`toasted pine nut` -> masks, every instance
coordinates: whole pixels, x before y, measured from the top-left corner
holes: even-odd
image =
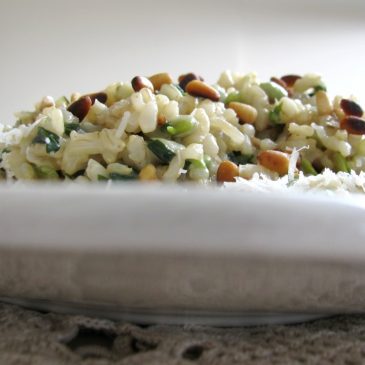
[[[238,102],[230,102],[228,106],[229,108],[233,109],[236,113],[239,119],[241,124],[247,123],[252,124],[256,121],[257,117],[258,114],[256,109],[250,105]]]
[[[93,105],[97,99],[100,103],[101,103],[105,104],[107,100],[107,94],[104,92],[96,92],[98,93],[94,93],[85,95],[83,96],[89,96],[92,102]]]
[[[288,92],[288,96],[291,97],[293,96],[293,91],[291,87],[289,87],[285,81],[276,77],[272,77],[271,80],[273,82],[274,82],[282,87]]]
[[[270,80],[281,86],[285,89],[287,89],[288,86],[287,86],[286,82],[281,79],[280,79],[276,77],[271,77],[271,79]]]
[[[273,150],[269,150],[265,151],[261,151],[257,157],[258,162],[263,166],[272,171],[276,172],[280,175],[284,175],[288,173],[289,165],[289,159],[288,155],[282,152]]]
[[[147,88],[153,91],[154,93],[154,87],[151,81],[145,77],[137,76],[132,79],[131,83],[134,90],[135,91],[137,92],[144,88]]]
[[[70,105],[67,109],[70,112],[78,118],[80,122],[83,120],[88,113],[92,105],[92,101],[90,97],[88,96],[84,96],[82,97],[81,97]]]
[[[204,79],[200,76],[194,73],[187,73],[189,74],[180,75],[178,79],[179,83],[179,85],[185,92],[187,84],[191,81],[196,80],[204,81]]]
[[[199,80],[193,80],[188,83],[186,87],[186,92],[193,96],[206,98],[216,102],[220,100],[220,96],[219,92],[212,87],[206,83]]]
[[[158,115],[157,122],[158,125],[161,126],[165,124],[166,124],[167,120],[165,116],[163,115]]]
[[[161,86],[164,84],[172,84],[173,82],[173,80],[170,74],[166,73],[159,73],[149,77],[149,79],[153,85],[154,89],[156,90],[160,90]]]
[[[155,165],[149,164],[142,168],[139,174],[139,179],[142,181],[148,181],[157,180],[157,177]]]
[[[302,78],[301,76],[295,75],[284,75],[286,76],[282,76],[281,79],[283,81],[286,83],[287,87],[293,87],[295,83],[297,80]]]
[[[340,105],[342,109],[346,115],[361,117],[362,117],[364,112],[363,111],[360,105],[353,101],[348,99],[342,99],[340,103]]]
[[[358,135],[365,135],[365,119],[360,118],[355,116],[347,116],[341,120],[340,124],[340,128],[343,129],[347,130],[348,133]]]
[[[235,176],[236,178],[239,174],[238,166],[232,162],[230,161],[224,160],[219,166],[217,172],[217,181],[220,182],[235,182]]]
[[[326,92],[322,90],[319,90],[316,94],[316,101],[318,113],[320,116],[332,114],[333,108]]]

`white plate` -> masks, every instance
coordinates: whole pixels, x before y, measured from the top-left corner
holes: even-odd
[[[246,324],[277,321],[288,322],[325,314],[363,311],[365,307],[365,206],[362,199],[286,194],[251,194],[211,189],[164,186],[148,187],[123,185],[113,188],[82,186],[44,186],[34,187],[0,188],[0,296],[3,300],[20,301],[36,308],[91,313],[112,318],[131,319],[138,322],[205,323],[221,325]]]

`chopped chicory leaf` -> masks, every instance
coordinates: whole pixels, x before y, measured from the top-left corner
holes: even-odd
[[[36,144],[45,144],[47,153],[56,152],[60,149],[60,138],[57,134],[53,133],[42,127],[38,127],[38,132],[36,136],[31,143]]]
[[[148,142],[147,146],[162,162],[168,164],[173,158],[178,150],[183,148],[183,146],[175,142],[161,138],[155,138]]]
[[[81,128],[79,123],[65,123],[65,133],[68,137],[72,131],[76,131],[76,132],[80,131]]]
[[[228,154],[228,156],[229,160],[237,165],[243,165],[247,164],[251,162],[253,158],[253,155],[245,155],[240,152],[236,151],[233,152]]]

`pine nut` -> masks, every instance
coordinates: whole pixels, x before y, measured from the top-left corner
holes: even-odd
[[[349,116],[353,116],[362,117],[363,115],[363,111],[361,107],[355,102],[351,100],[347,99],[342,99],[340,103],[340,105],[345,114]]]
[[[203,82],[199,80],[194,80],[189,82],[186,86],[186,92],[193,96],[206,98],[211,100],[217,102],[220,100],[220,95],[217,90],[216,90],[212,87],[204,82]]]
[[[286,82],[281,79],[280,79],[276,77],[271,77],[270,81],[271,80],[273,82],[274,82],[284,88],[287,89],[288,86],[287,86]]]
[[[219,166],[217,172],[217,181],[220,182],[235,182],[235,176],[236,178],[239,174],[238,166],[232,162],[230,161],[224,160]]]
[[[257,117],[258,114],[256,109],[250,105],[238,102],[230,102],[228,106],[229,108],[233,109],[236,113],[238,117],[241,124],[243,124],[247,123],[252,124],[256,121]]]
[[[258,162],[263,166],[272,171],[276,172],[280,175],[284,175],[288,173],[289,165],[289,159],[288,155],[282,152],[273,150],[268,150],[266,151],[262,151],[257,157]]]
[[[88,113],[93,103],[92,102],[91,98],[88,96],[84,96],[82,97],[81,97],[70,105],[67,110],[70,112],[79,119],[80,123],[83,120]]]
[[[364,135],[365,133],[365,119],[360,118],[355,116],[347,116],[341,120],[340,124],[340,128],[343,129],[347,130],[348,133],[356,135]]]
[[[295,75],[284,75],[286,76],[282,76],[281,79],[283,81],[286,83],[287,87],[293,87],[296,81],[302,78],[301,76]]]
[[[205,80],[200,76],[194,73],[187,73],[189,74],[180,75],[178,79],[179,83],[179,86],[185,91],[188,83],[194,80],[198,80],[203,81]]]
[[[154,87],[151,81],[145,77],[137,76],[132,79],[131,83],[134,90],[135,91],[137,92],[144,88],[147,88],[154,92]]]
[[[292,88],[288,87],[287,83],[283,80],[272,76],[271,81],[279,85],[285,89],[288,93],[288,96],[291,97],[293,96],[293,93]]]
[[[320,90],[315,94],[317,107],[318,115],[322,116],[331,114],[333,110],[333,108],[326,92],[322,90]]]
[[[161,86],[164,84],[172,84],[173,82],[173,80],[170,74],[166,73],[159,73],[149,77],[150,82],[153,84],[154,90],[160,90]]]
[[[93,105],[97,99],[100,103],[101,103],[105,104],[107,101],[107,94],[104,92],[98,92],[96,93],[95,93],[84,95],[90,97]]]
[[[141,170],[139,174],[139,179],[142,181],[151,181],[159,179],[157,177],[155,165],[149,164],[144,167]]]

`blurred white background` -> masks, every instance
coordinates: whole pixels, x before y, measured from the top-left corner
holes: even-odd
[[[324,74],[330,88],[333,92],[347,95],[352,93],[364,100],[365,90],[365,21],[365,2],[361,0],[316,0],[296,1],[284,0],[268,1],[224,0],[219,3],[203,0],[168,1],[72,0],[53,1],[47,0],[0,0],[0,122],[8,123],[13,121],[12,112],[29,108],[44,95],[60,96],[75,91],[85,92],[96,91],[115,81],[129,80],[137,74],[147,75],[162,71],[169,71],[176,76],[183,72],[194,71],[203,75],[209,82],[214,82],[222,70],[231,69],[244,72],[254,70],[263,78],[290,73],[318,72]]]

